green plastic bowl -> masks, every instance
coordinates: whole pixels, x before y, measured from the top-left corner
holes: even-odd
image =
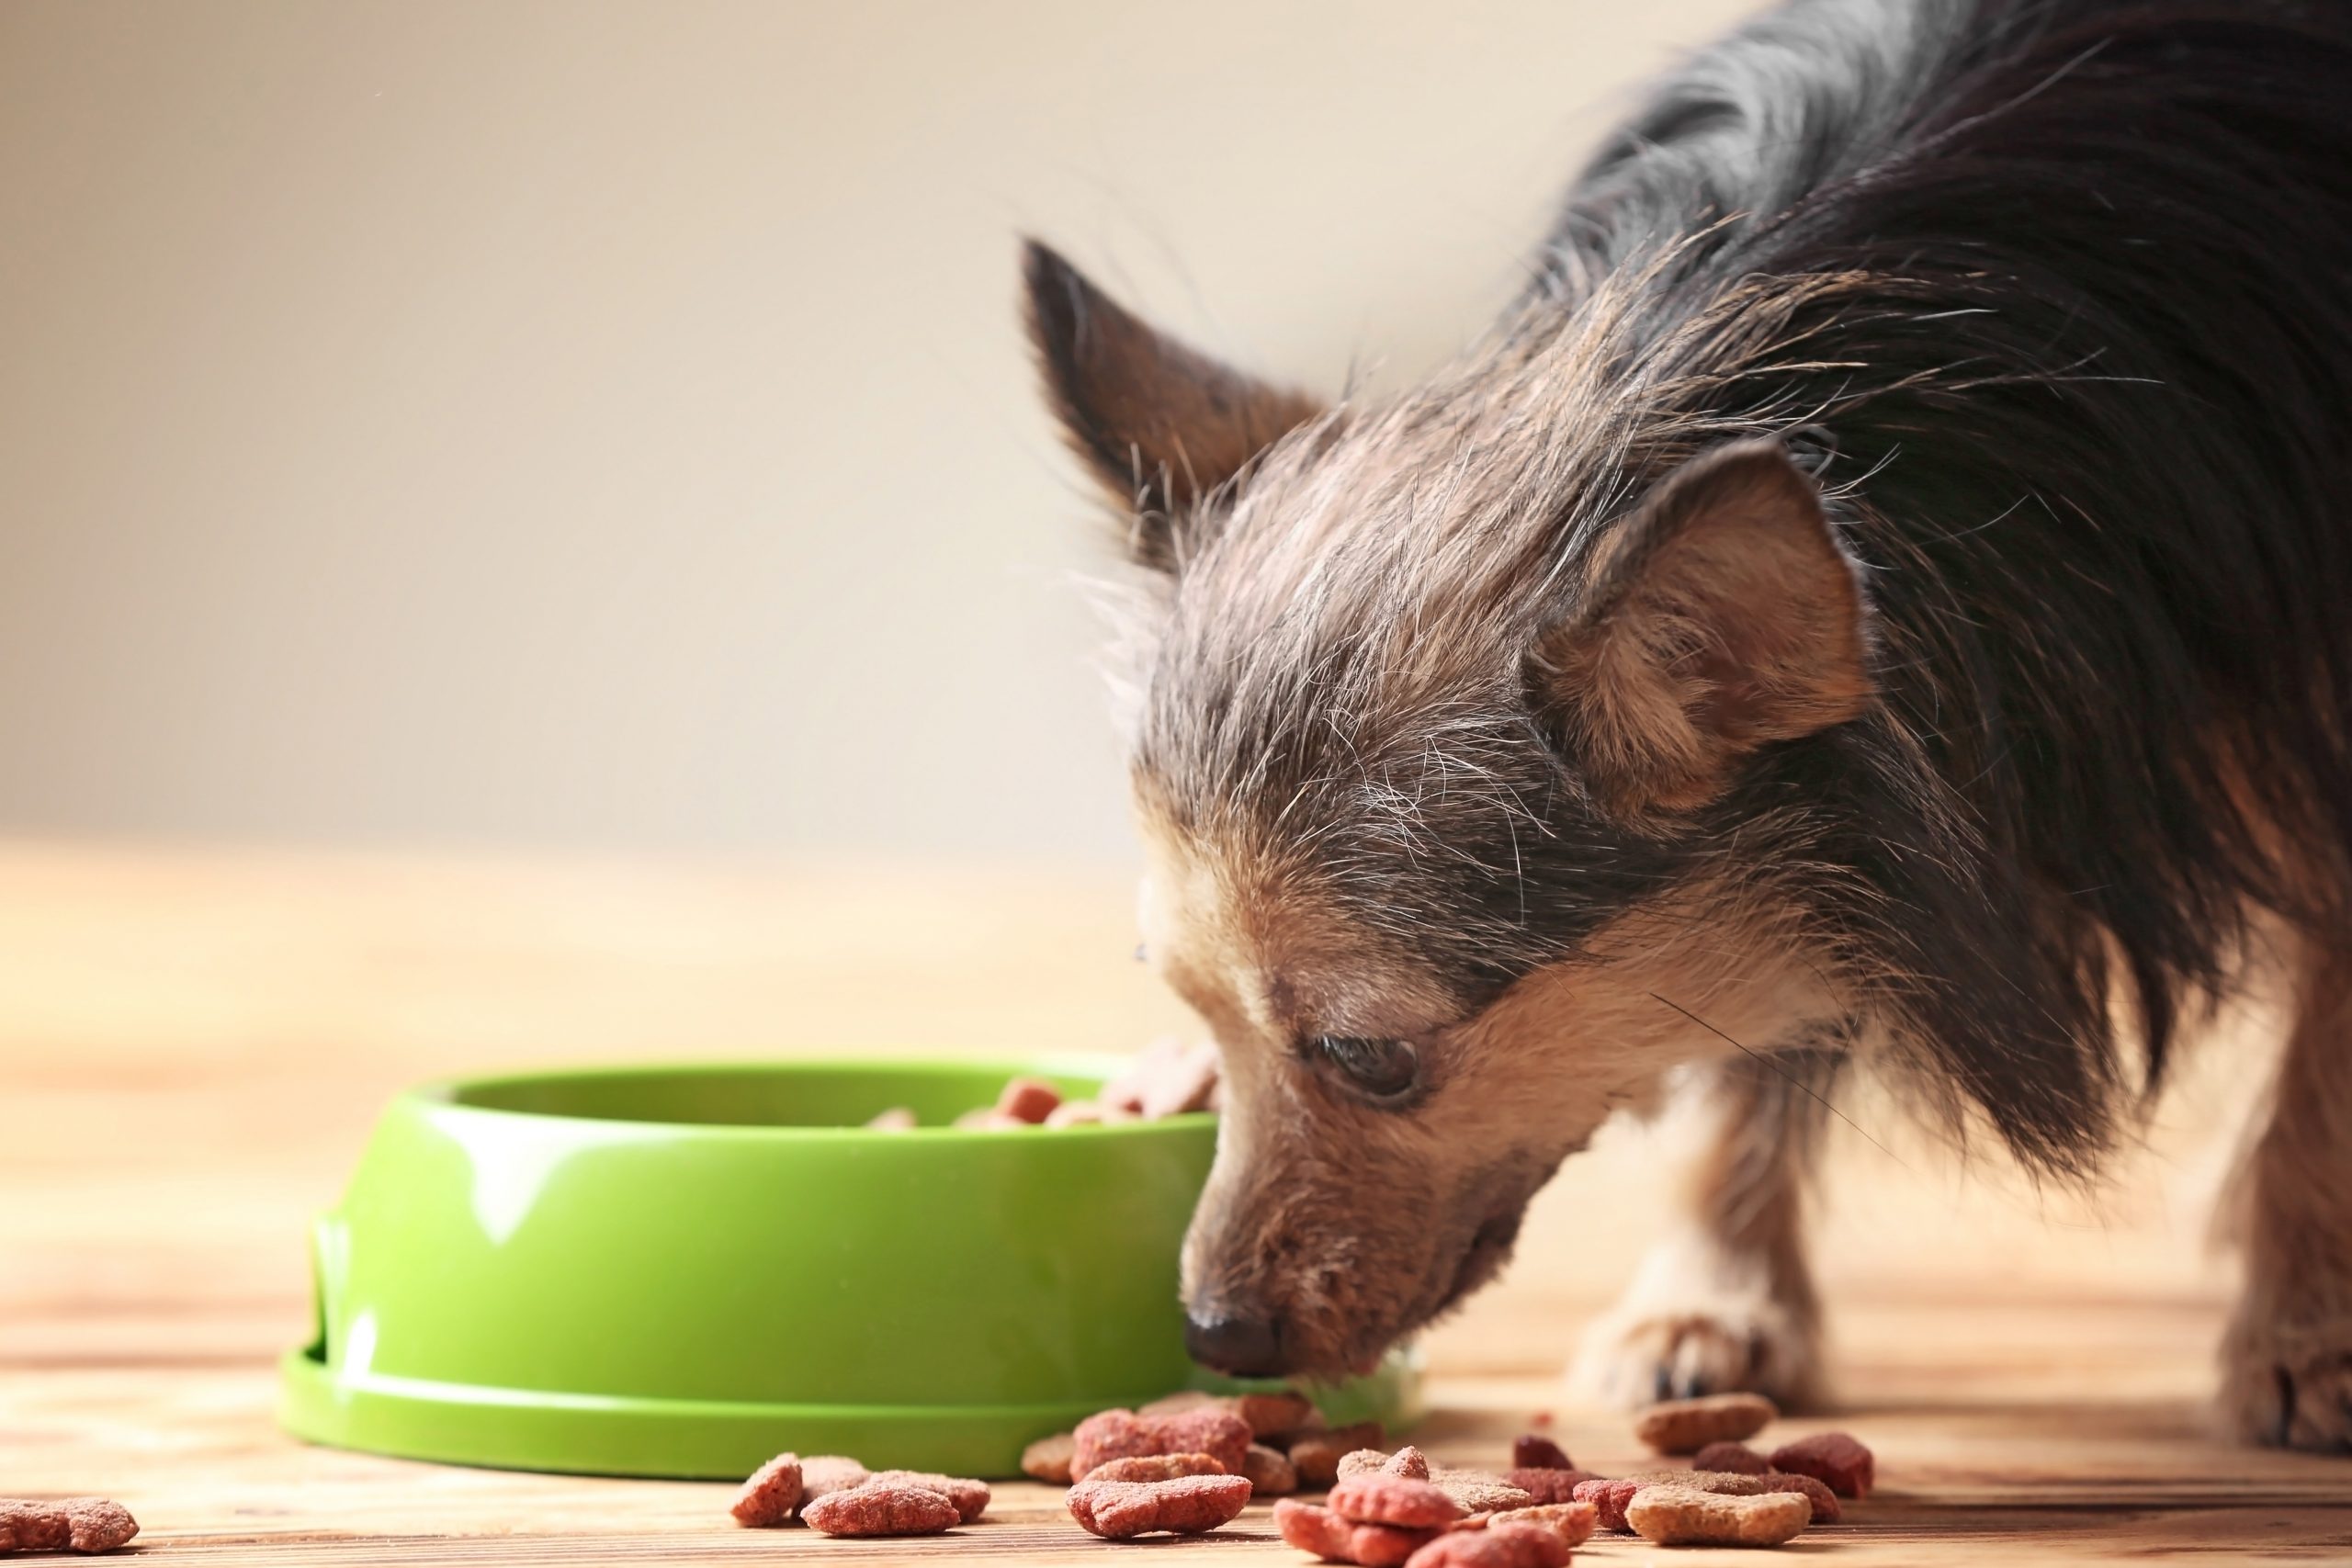
[[[851,1453],[873,1466],[1009,1476],[1024,1444],[1108,1406],[1132,1404],[1184,1386],[1242,1387],[1204,1375],[1184,1355],[1177,1289],[1178,1247],[1214,1154],[1213,1116],[1049,1130],[961,1131],[944,1125],[1019,1073],[1046,1077],[1071,1097],[1091,1095],[1119,1062],[1064,1059],[1046,1062],[818,1062],[559,1072],[429,1085],[397,1097],[378,1125],[341,1205],[316,1224],[317,1338],[283,1358],[282,1424],[300,1438],[404,1457],[534,1470],[679,1477],[741,1477],[779,1450]],[[1401,1356],[1370,1378],[1314,1393],[1335,1420],[1406,1421],[1417,1413],[1418,1371]],[[912,1133],[865,1130],[866,1118],[903,1104],[924,1123]]]

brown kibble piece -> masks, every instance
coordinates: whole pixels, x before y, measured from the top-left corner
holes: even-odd
[[[1691,1463],[1694,1470],[1751,1474],[1762,1474],[1773,1468],[1767,1457],[1743,1443],[1735,1441],[1717,1441],[1707,1445],[1692,1455]]]
[[[800,1516],[809,1527],[826,1535],[860,1537],[901,1536],[941,1533],[961,1522],[959,1511],[953,1500],[924,1487],[870,1480],[865,1483],[825,1494],[803,1505]]]
[[[1772,1491],[1763,1477],[1721,1472],[1693,1471],[1662,1471],[1579,1483],[1573,1490],[1573,1499],[1595,1503],[1600,1527],[1620,1532],[1631,1532],[1626,1511],[1634,1495],[1650,1487],[1669,1483],[1717,1495],[1755,1495]]]
[[[1385,1472],[1419,1480],[1430,1480],[1432,1469],[1422,1451],[1413,1445],[1406,1445],[1396,1451],[1381,1468]]]
[[[1489,1472],[1433,1468],[1429,1481],[1447,1494],[1464,1513],[1500,1511],[1532,1506],[1538,1500],[1524,1489]]]
[[[1311,1401],[1302,1394],[1286,1393],[1237,1394],[1224,1403],[1250,1427],[1254,1439],[1261,1440],[1307,1429],[1320,1414]]]
[[[729,1514],[739,1524],[753,1528],[773,1528],[790,1522],[802,1501],[803,1477],[799,1457],[787,1451],[770,1460],[745,1481],[730,1504]]]
[[[1583,1482],[1596,1478],[1593,1472],[1572,1469],[1516,1469],[1508,1472],[1504,1478],[1508,1483],[1525,1492],[1538,1504],[1564,1504],[1573,1501],[1576,1486]]]
[[[1340,1459],[1360,1450],[1380,1450],[1385,1439],[1385,1430],[1377,1421],[1315,1432],[1294,1442],[1288,1455],[1296,1470],[1302,1486],[1316,1489],[1328,1488],[1337,1478]]]
[[[1084,1481],[1071,1489],[1067,1502],[1072,1515],[1088,1531],[1106,1539],[1121,1539],[1158,1531],[1193,1534],[1213,1530],[1238,1516],[1250,1501],[1250,1486],[1247,1477],[1236,1474],[1201,1475],[1148,1483]]]
[[[1383,1472],[1352,1476],[1336,1483],[1327,1501],[1331,1510],[1355,1523],[1389,1525],[1412,1529],[1440,1529],[1458,1519],[1465,1510],[1431,1483]]]
[[[915,1129],[919,1123],[915,1112],[908,1107],[891,1107],[877,1113],[867,1121],[864,1125],[870,1130],[889,1131],[906,1131]]]
[[[1539,1434],[1530,1433],[1520,1437],[1513,1441],[1510,1469],[1515,1470],[1543,1469],[1568,1471],[1576,1468],[1567,1454],[1552,1439]]]
[[[1633,1498],[1625,1512],[1634,1532],[1658,1545],[1776,1546],[1794,1538],[1811,1521],[1810,1505],[1800,1493],[1768,1493],[1752,1495],[1730,1495],[1672,1484],[1656,1484],[1644,1489]]]
[[[1778,1416],[1779,1411],[1768,1398],[1747,1392],[1655,1404],[1638,1414],[1634,1427],[1635,1437],[1656,1451],[1667,1454],[1690,1454],[1714,1441],[1743,1439],[1755,1434]]]
[[[1792,1472],[1770,1472],[1758,1478],[1767,1483],[1769,1490],[1776,1492],[1797,1492],[1806,1496],[1812,1506],[1811,1523],[1818,1525],[1842,1522],[1842,1507],[1836,1495],[1826,1484],[1815,1477]]]
[[[1033,1125],[1043,1123],[1050,1113],[1063,1102],[1060,1092],[1050,1084],[1033,1077],[1016,1077],[1003,1085],[994,1107],[996,1111],[1021,1122]]]
[[[0,1499],[0,1551],[71,1551],[88,1554],[109,1551],[125,1545],[140,1532],[137,1521],[122,1505],[102,1497],[80,1496],[51,1501]]]
[[[1353,1525],[1348,1538],[1347,1560],[1363,1568],[1402,1568],[1420,1548],[1444,1532],[1438,1529],[1413,1529],[1376,1524]]]
[[[1342,1455],[1335,1467],[1335,1479],[1345,1479],[1352,1475],[1379,1472],[1392,1461],[1389,1455],[1376,1449],[1360,1449]],[[1428,1479],[1424,1473],[1413,1479]]]
[[[912,1485],[945,1496],[956,1507],[961,1523],[971,1523],[984,1515],[990,1499],[990,1488],[984,1482],[933,1473],[893,1470],[875,1472],[868,1484]]]
[[[1042,1125],[1050,1128],[1098,1124],[1105,1120],[1102,1108],[1092,1100],[1067,1100],[1054,1108],[1045,1116]]]
[[[1438,1537],[1408,1560],[1407,1568],[1562,1568],[1570,1562],[1571,1551],[1553,1531],[1530,1525],[1496,1523],[1482,1530],[1451,1532]]]
[[[1273,1505],[1273,1521],[1283,1542],[1321,1558],[1335,1561],[1348,1561],[1352,1526],[1322,1506],[1305,1503],[1286,1497]]]
[[[1071,1482],[1070,1467],[1075,1450],[1075,1438],[1072,1433],[1058,1433],[1035,1440],[1024,1449],[1020,1461],[1023,1472],[1036,1480],[1068,1485]]]
[[[1280,1450],[1255,1442],[1245,1450],[1243,1473],[1252,1482],[1253,1495],[1261,1498],[1285,1495],[1299,1489],[1295,1468]]]
[[[1224,1474],[1228,1472],[1216,1457],[1204,1453],[1184,1453],[1133,1456],[1109,1461],[1087,1472],[1087,1481],[1153,1483],[1202,1474]]]
[[[871,1479],[871,1472],[857,1460],[843,1455],[808,1456],[801,1460],[803,1506],[815,1497],[860,1486]]]
[[[1815,1477],[1841,1497],[1859,1498],[1865,1496],[1874,1483],[1874,1457],[1870,1450],[1849,1435],[1839,1431],[1814,1435],[1777,1448],[1769,1457],[1773,1470]]]
[[[1569,1547],[1580,1545],[1591,1537],[1598,1526],[1598,1508],[1590,1502],[1567,1501],[1494,1513],[1487,1519],[1488,1524],[1523,1524],[1553,1530]]]
[[[1170,1453],[1204,1453],[1213,1456],[1228,1473],[1240,1474],[1250,1438],[1247,1424],[1228,1411],[1211,1405],[1166,1416],[1143,1416],[1119,1408],[1096,1414],[1079,1425],[1074,1433],[1075,1446],[1071,1465],[1072,1480],[1084,1481],[1098,1465],[1117,1458]]]

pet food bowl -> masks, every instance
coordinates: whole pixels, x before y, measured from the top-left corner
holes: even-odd
[[[1022,1447],[1104,1407],[1133,1404],[1185,1386],[1241,1387],[1204,1375],[1184,1355],[1177,1289],[1178,1247],[1214,1154],[1215,1119],[1206,1113],[1105,1126],[966,1132],[944,1124],[1022,1073],[1045,1077],[1073,1098],[1093,1094],[1119,1061],[819,1062],[560,1072],[432,1084],[397,1097],[378,1125],[342,1203],[316,1224],[317,1337],[283,1358],[282,1423],[300,1438],[404,1457],[534,1470],[679,1477],[741,1477],[780,1450],[852,1453],[871,1465],[997,1477],[1015,1473]],[[1395,1358],[1370,1377],[1315,1393],[1335,1421],[1409,1419],[1419,1382],[1410,1358]],[[890,1106],[910,1107],[923,1124],[911,1132],[868,1131],[861,1123]]]

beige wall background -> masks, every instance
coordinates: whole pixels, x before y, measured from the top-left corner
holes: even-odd
[[[1087,658],[1098,634],[1069,578],[1101,561],[1089,503],[1037,410],[1012,313],[1014,233],[1045,233],[1163,321],[1238,359],[1331,389],[1354,367],[1392,383],[1442,360],[1507,297],[1560,183],[1643,79],[1746,7],[1726,0],[1630,7],[1600,0],[926,4],[11,3],[0,31],[0,830],[367,842],[1118,857],[1127,847],[1119,761]]]

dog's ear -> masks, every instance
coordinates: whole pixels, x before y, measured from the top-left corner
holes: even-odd
[[[1129,548],[1140,562],[1162,570],[1175,570],[1182,554],[1176,532],[1201,501],[1219,490],[1279,437],[1320,414],[1321,406],[1303,393],[1267,385],[1224,366],[1156,331],[1113,301],[1058,254],[1033,239],[1023,244],[1027,323],[1050,400],[1072,446],[1117,502],[1134,508]]]
[[[1541,637],[1528,669],[1533,698],[1603,808],[1631,818],[1688,811],[1711,801],[1729,784],[1737,763],[1758,747],[1810,734],[1860,715],[1871,694],[1862,600],[1855,569],[1835,539],[1816,485],[1774,440],[1747,440],[1702,455],[1660,482],[1594,549],[1573,608]]]

